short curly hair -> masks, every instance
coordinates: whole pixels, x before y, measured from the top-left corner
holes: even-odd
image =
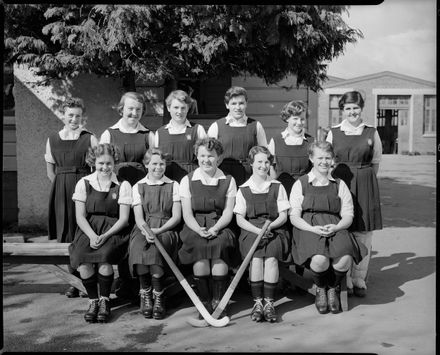
[[[123,110],[125,104],[125,100],[128,98],[132,99],[142,104],[142,116],[146,113],[147,107],[145,96],[139,93],[130,91],[123,94],[116,108],[119,114],[122,116]]]
[[[261,146],[254,146],[249,150],[248,157],[247,159],[249,164],[253,164],[255,157],[258,153],[261,153],[266,154],[269,161],[271,165],[272,165],[274,161],[274,157],[271,153],[267,147]]]
[[[225,94],[224,99],[225,104],[229,104],[229,102],[233,97],[240,96],[244,96],[247,103],[248,99],[248,97],[246,89],[242,88],[244,87],[233,86],[227,90]]]
[[[307,105],[304,101],[300,100],[293,100],[284,105],[280,113],[281,119],[285,122],[292,116],[299,116],[304,113],[307,113],[308,111]]]
[[[315,148],[320,149],[331,154],[334,159],[335,155],[333,147],[331,143],[327,141],[317,141],[315,140],[310,144],[308,148],[308,152],[309,156],[313,156]]]
[[[189,96],[185,91],[181,90],[174,90],[168,95],[165,101],[167,107],[170,107],[172,100],[175,99],[181,102],[183,102],[189,106],[191,103],[192,102],[190,97]]]
[[[158,148],[152,148],[148,149],[144,156],[142,161],[145,166],[147,166],[151,160],[151,159],[153,155],[158,155],[163,160],[167,163],[169,163],[171,156],[170,158],[170,154],[164,152]]]
[[[64,111],[68,108],[79,108],[82,110],[82,114],[85,114],[86,109],[83,101],[81,98],[73,97],[69,97],[63,102],[61,106],[62,112],[66,112]]]
[[[220,156],[224,151],[223,147],[220,141],[214,138],[210,137],[208,137],[201,139],[197,140],[195,144],[194,145],[194,152],[197,157],[198,153],[199,147],[203,146],[209,151],[215,150],[218,156]]]
[[[98,144],[97,146],[93,147],[89,147],[86,157],[86,162],[90,167],[94,167],[97,158],[104,155],[108,155],[112,157],[116,165],[119,161],[120,155],[119,148],[116,146],[112,144],[108,143],[103,143],[105,144]]]

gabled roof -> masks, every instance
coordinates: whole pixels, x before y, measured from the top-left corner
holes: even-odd
[[[340,79],[335,77],[331,77],[332,79],[328,84],[323,85],[324,88],[329,88],[342,85],[345,86],[353,84],[359,82],[368,80],[375,79],[386,76],[390,76],[399,79],[403,80],[410,81],[423,85],[434,87],[437,85],[433,82],[410,76],[405,75],[389,71],[384,71],[372,74],[356,77],[349,79],[344,79],[336,81],[334,79]]]

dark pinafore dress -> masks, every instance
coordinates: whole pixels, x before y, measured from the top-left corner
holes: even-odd
[[[98,249],[92,249],[90,246],[90,240],[86,234],[78,227],[76,232],[74,241],[69,245],[70,263],[75,270],[81,263],[108,263],[113,265],[118,263],[127,256],[129,236],[130,229],[126,228],[113,235]],[[97,191],[90,185],[89,181],[85,180],[87,195],[85,206],[86,210],[86,217],[91,227],[97,235],[101,235],[111,228],[117,221],[119,217],[119,206],[118,202],[120,185],[112,183],[108,192]]]
[[[227,227],[221,230],[215,238],[209,240],[204,238],[184,224],[180,237],[182,241],[182,246],[179,251],[179,259],[182,264],[190,264],[203,259],[221,259],[231,267],[236,261],[236,238],[234,233]],[[216,186],[203,185],[200,180],[192,181],[193,172],[188,174],[192,208],[196,220],[201,227],[211,228],[220,218],[225,206],[227,197],[226,196],[231,179],[231,175],[226,175],[226,179],[219,179]]]
[[[198,167],[197,160],[194,154],[194,145],[197,139],[197,130],[199,125],[197,124],[191,127],[187,127],[185,133],[179,134],[169,134],[168,129],[161,127],[157,130],[159,138],[159,148],[165,153],[169,153],[171,160],[167,165],[165,175],[171,179],[180,182],[182,178],[192,171],[193,171]]]
[[[276,183],[271,183],[268,193],[256,194],[252,193],[248,186],[240,187],[240,189],[246,202],[246,219],[255,226],[261,228],[267,219],[273,221],[277,219],[279,214],[278,211],[277,200],[280,184]],[[272,231],[273,235],[272,239],[261,239],[259,245],[254,254],[254,257],[261,258],[273,257],[281,261],[286,262],[291,261],[290,252],[291,245],[288,231],[285,225]],[[252,246],[257,236],[256,234],[242,229],[239,238],[239,247],[242,258],[244,259]]]
[[[229,174],[233,176],[238,186],[239,186],[249,179],[252,173],[252,169],[247,161],[249,150],[254,146],[258,145],[257,136],[257,121],[248,117],[247,126],[241,127],[232,127],[226,123],[225,117],[216,121],[218,126],[218,139],[222,144],[224,151],[223,155],[224,159],[218,168],[226,174]]]
[[[289,196],[294,182],[301,176],[308,173],[312,169],[312,164],[309,159],[308,147],[314,140],[314,138],[306,133],[301,145],[287,145],[281,135],[281,133],[274,138],[275,147],[276,163],[277,180],[281,182],[286,190],[288,196]]]
[[[124,133],[117,129],[113,129],[109,128],[110,138],[110,142],[118,147],[120,152],[119,162],[116,165],[114,170],[120,182],[127,180],[130,184],[132,186],[141,179],[146,176],[146,170],[142,162],[144,156],[149,147],[149,131],[139,131],[135,133]]]
[[[354,218],[350,230],[355,231],[370,231],[382,229],[382,219],[380,203],[380,196],[377,178],[371,163],[373,156],[373,151],[374,137],[376,129],[372,127],[365,126],[361,135],[347,135],[338,127],[332,128],[333,142],[336,166],[332,173],[332,176],[342,179],[348,186],[352,194],[354,209]]]
[[[145,221],[150,228],[159,228],[165,224],[172,216],[173,200],[173,182],[157,185],[149,185],[145,183],[138,184],[139,192],[144,213]],[[131,233],[129,247],[129,264],[131,274],[135,276],[134,271],[135,271],[134,264],[149,265],[158,265],[163,267],[167,266],[160,252],[156,247],[154,243],[149,243],[136,224]],[[173,260],[177,260],[177,253],[180,246],[180,240],[176,231],[171,230],[160,234],[157,237],[168,253]]]
[[[331,237],[320,236],[314,233],[306,231],[293,227],[292,254],[295,264],[302,265],[310,258],[315,255],[322,255],[332,259],[346,255],[351,255],[357,265],[368,252],[363,244],[358,244],[353,234],[346,230],[342,230],[337,232]],[[330,180],[328,186],[314,186],[308,182],[308,175],[304,175],[298,179],[302,186],[302,191],[304,198],[302,205],[302,218],[308,223],[313,226],[317,225],[338,224],[340,220],[341,200],[338,195],[339,187],[339,182]]]
[[[57,239],[58,242],[67,243],[72,242],[75,235],[76,225],[75,208],[75,204],[72,198],[75,188],[77,182],[83,177],[90,174],[90,167],[86,164],[85,160],[88,149],[91,145],[91,133],[86,131],[82,131],[77,140],[62,140],[57,133],[50,136],[49,141],[52,156],[55,162],[55,178],[52,184],[49,200],[48,221],[48,235],[49,239]]]

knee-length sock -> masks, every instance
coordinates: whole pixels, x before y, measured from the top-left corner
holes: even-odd
[[[250,281],[251,293],[254,300],[259,299],[263,299],[263,287],[264,283],[262,279],[261,281]]]
[[[97,274],[95,273],[90,277],[86,279],[82,278],[82,282],[87,292],[88,297],[91,299],[98,299],[98,289],[97,278]]]
[[[328,286],[328,276],[329,270],[327,269],[326,271],[322,272],[316,272],[312,270],[310,270],[312,274],[312,278],[317,287],[324,288],[327,286]]]
[[[114,278],[114,274],[112,273],[111,275],[105,276],[98,273],[98,277],[99,291],[101,297],[104,297],[109,298],[111,290],[112,283]]]
[[[196,284],[198,290],[199,296],[202,302],[207,302],[211,300],[211,295],[209,286],[210,276],[195,276],[194,274],[194,280]]]
[[[138,275],[138,276],[140,287],[141,289],[148,290],[151,286],[152,282],[152,278],[150,273],[144,273],[146,274]]]
[[[332,269],[332,272],[333,276],[330,281],[328,286],[333,288],[338,286],[347,273],[347,271],[345,271],[343,272]]]
[[[162,276],[158,278],[153,276],[151,278],[151,283],[153,287],[153,291],[154,290],[157,292],[162,292],[163,288],[163,282],[165,278],[163,274]]]
[[[264,298],[274,300],[275,292],[277,285],[277,283],[274,283],[264,282]]]

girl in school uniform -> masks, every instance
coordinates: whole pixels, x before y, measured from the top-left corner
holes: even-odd
[[[75,200],[77,228],[74,241],[69,245],[70,263],[73,268],[78,269],[84,286],[89,297],[89,307],[83,318],[88,322],[107,322],[111,314],[109,300],[111,288],[114,276],[112,265],[118,263],[126,256],[129,236],[128,219],[132,201],[132,190],[130,185],[127,181],[119,182],[114,172],[114,167],[118,160],[118,155],[116,147],[110,144],[100,144],[96,147],[89,149],[87,160],[88,164],[95,167],[95,172],[82,178],[76,185],[72,199]]]
[[[344,94],[339,101],[339,107],[342,112],[343,121],[338,125],[331,128],[326,140],[334,146],[336,167],[331,174],[345,181],[351,192],[354,204],[354,218],[350,229],[354,234],[358,242],[364,244],[369,252],[359,265],[354,265],[350,276],[347,281],[347,286],[349,293],[359,297],[365,297],[367,288],[366,280],[371,252],[373,230],[382,230],[382,220],[380,202],[380,196],[377,178],[377,174],[382,154],[382,144],[376,128],[365,124],[361,116],[364,105],[364,99],[359,91],[351,91]]]
[[[180,245],[180,241],[176,228],[181,219],[181,206],[179,192],[179,184],[165,176],[166,162],[164,153],[160,149],[152,148],[146,152],[143,162],[148,171],[147,176],[136,183],[133,188],[133,207],[136,221],[136,225],[133,229],[130,237],[129,252],[129,264],[131,273],[138,277],[140,285],[140,310],[145,318],[163,319],[166,312],[163,296],[163,280],[165,276],[166,264],[160,252],[154,244],[154,236],[158,238],[168,253],[173,259],[177,259],[177,252]],[[149,226],[154,235],[145,235],[140,229],[145,223]]]
[[[254,254],[249,267],[249,277],[252,296],[255,303],[251,313],[251,320],[258,322],[265,321],[274,322],[278,319],[274,306],[274,296],[279,277],[278,260],[288,261],[290,252],[290,239],[286,224],[288,211],[290,207],[287,194],[282,184],[269,176],[270,167],[273,162],[273,156],[266,147],[256,146],[249,151],[249,160],[253,173],[251,177],[243,184],[238,189],[234,210],[238,226],[242,229],[239,238],[239,247],[243,260],[252,246],[266,219],[272,220],[266,233]]]
[[[180,193],[183,217],[185,223],[180,234],[182,245],[178,254],[181,263],[185,265],[191,264],[193,268],[194,278],[200,299],[210,313],[216,308],[226,290],[229,279],[229,266],[233,265],[236,254],[236,237],[228,226],[232,220],[234,203],[237,190],[235,181],[233,177],[225,174],[218,167],[219,159],[224,151],[220,142],[213,138],[205,138],[196,142],[194,150],[198,160],[199,168],[190,173],[181,180],[180,187]],[[212,294],[209,287],[212,280],[213,287]]]
[[[166,106],[171,115],[171,119],[169,123],[159,128],[154,135],[154,147],[158,147],[164,153],[170,155],[170,161],[166,168],[165,175],[170,178],[179,182],[186,175],[197,168],[196,158],[194,154],[194,145],[197,140],[206,137],[206,133],[202,125],[197,124],[193,125],[187,120],[187,115],[191,102],[191,98],[185,91],[179,90],[175,90],[170,93],[166,99]]]
[[[305,131],[307,104],[300,100],[295,100],[287,103],[283,108],[281,112],[281,119],[288,124],[286,129],[272,138],[268,146],[269,151],[275,156],[275,169],[272,168],[271,176],[272,176],[282,183],[285,188],[288,195],[289,195],[293,184],[299,177],[309,172],[312,166],[308,154],[308,147],[315,139]]]
[[[334,155],[332,145],[327,142],[313,142],[309,149],[310,159],[313,164],[312,170],[298,179],[294,184],[290,196],[290,219],[293,226],[292,255],[297,264],[305,266],[311,270],[316,289],[315,305],[319,313],[325,313],[329,310],[333,313],[338,313],[340,309],[339,292],[341,281],[353,263],[358,263],[366,253],[365,247],[357,243],[353,235],[347,230],[353,221],[353,204],[350,192],[343,180],[332,178],[330,171]]]
[[[247,117],[246,112],[248,98],[246,90],[241,87],[233,86],[227,90],[224,99],[225,105],[229,112],[227,116],[212,123],[208,130],[207,135],[219,140],[224,149],[223,160],[219,168],[227,174],[232,175],[239,186],[248,179],[252,173],[251,169],[247,161],[247,156],[249,151],[252,147],[257,145],[267,147],[266,133],[260,122],[254,119]]]
[[[74,237],[76,228],[75,209],[75,205],[71,198],[76,184],[82,177],[90,173],[90,169],[86,163],[86,155],[89,148],[97,145],[97,138],[83,127],[85,116],[85,108],[82,100],[78,98],[69,98],[62,105],[63,114],[62,119],[64,126],[62,130],[49,136],[46,145],[46,149],[45,158],[47,170],[47,175],[52,184],[49,198],[48,223],[48,237],[62,243],[68,243],[72,242]],[[65,293],[68,298],[80,296],[79,290],[72,286]],[[69,271],[76,276],[80,275],[74,270],[69,267]]]
[[[132,186],[146,175],[146,171],[142,162],[145,154],[151,145],[153,134],[139,122],[146,110],[146,104],[144,96],[139,93],[133,92],[127,92],[123,94],[117,107],[118,111],[121,116],[118,122],[103,132],[100,139],[100,143],[110,143],[116,145],[120,152],[120,158],[118,163],[115,167],[115,172],[119,181],[127,180]],[[135,280],[131,279],[128,263],[128,260],[124,260],[118,265],[119,279],[117,284],[116,295],[119,297],[129,299],[137,299],[137,286]],[[133,227],[135,223],[133,212],[131,212],[129,218],[129,222]]]

